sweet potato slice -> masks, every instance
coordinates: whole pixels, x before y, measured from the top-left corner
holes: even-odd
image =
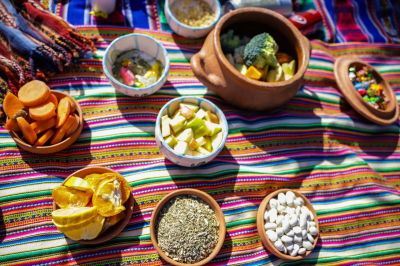
[[[75,112],[76,108],[75,102],[69,97],[65,97],[70,103],[70,109],[71,107],[70,112],[70,114],[73,114]]]
[[[58,100],[56,96],[55,96],[52,92],[46,101],[47,102],[52,102],[55,106],[55,108],[57,108],[59,100],[58,102]]]
[[[33,144],[35,143],[37,139],[37,135],[34,131],[30,126],[28,122],[22,117],[18,117],[17,120],[17,122],[19,126],[22,131],[23,135],[25,139],[29,144]]]
[[[79,125],[79,116],[75,114],[71,115],[75,117],[75,120],[71,126],[70,126],[65,135],[65,138],[67,138],[73,134],[78,127]]]
[[[57,115],[56,128],[58,128],[62,127],[68,118],[69,117],[71,108],[70,103],[67,97],[63,97],[59,102],[57,110]]]
[[[19,100],[17,96],[16,96],[10,92],[9,92],[4,99],[3,104],[3,108],[6,114],[9,118],[13,118],[14,115],[24,107],[23,103]]]
[[[56,122],[56,117],[54,117],[48,120],[40,121],[36,121],[30,124],[31,128],[35,131],[36,134],[39,134],[45,131],[50,128],[55,126]]]
[[[49,129],[35,142],[34,146],[42,146],[52,137],[55,132],[53,129]]]
[[[50,143],[52,145],[59,143],[65,135],[68,129],[72,124],[75,120],[75,117],[70,115],[69,116],[66,121],[63,125],[62,127],[57,129],[56,132],[53,137]]]
[[[4,127],[6,127],[4,128],[10,131],[14,131],[16,132],[21,131],[20,127],[18,125],[13,119],[9,119],[6,123]]]
[[[49,88],[44,82],[36,80],[34,80],[30,82],[21,87],[18,93],[18,97],[21,102],[26,106],[30,106],[28,107],[40,105],[46,101],[50,94],[50,90]]]
[[[52,103],[54,102],[47,101],[46,102],[40,105],[35,107],[31,107],[29,110],[29,114],[32,119],[39,121],[47,120],[57,115],[55,111],[56,109],[54,104]]]

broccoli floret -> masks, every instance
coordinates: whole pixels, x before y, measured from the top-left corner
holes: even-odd
[[[275,50],[278,46],[272,36],[267,33],[262,33],[252,38],[250,42],[246,45],[244,53],[244,60],[247,66],[254,66],[261,69],[265,67],[267,64],[273,67],[277,67],[279,64],[275,56]]]
[[[240,41],[240,37],[236,35],[232,35],[234,34],[234,31],[233,30],[229,30],[228,32],[221,35],[220,37],[220,41],[222,48],[222,49],[225,54],[228,53],[233,53],[235,48],[239,47],[241,45]]]

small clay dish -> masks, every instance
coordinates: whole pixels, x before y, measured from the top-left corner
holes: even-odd
[[[150,230],[151,240],[155,248],[162,259],[169,263],[173,265],[184,266],[195,266],[204,265],[211,261],[219,252],[223,244],[225,239],[226,229],[225,219],[222,211],[220,207],[216,201],[209,195],[199,190],[195,189],[181,189],[173,192],[164,197],[157,205],[152,214],[150,224]],[[209,205],[213,209],[218,220],[220,226],[219,231],[219,238],[216,246],[213,252],[205,259],[197,263],[191,264],[180,263],[172,259],[165,254],[158,245],[156,233],[156,223],[157,217],[166,202],[178,195],[195,195]]]
[[[119,234],[125,227],[128,223],[132,215],[134,203],[134,199],[132,193],[131,193],[128,200],[124,203],[125,211],[125,218],[113,226],[108,229],[103,233],[96,238],[91,240],[82,240],[74,241],[79,243],[86,244],[96,244],[104,242],[109,240],[113,238]],[[96,174],[111,173],[116,175],[120,175],[119,173],[111,169],[105,167],[97,166],[90,166],[92,167],[87,167],[73,173],[67,177],[61,185],[64,185],[67,180],[73,176],[83,178],[91,174]],[[53,201],[53,211],[60,209]]]
[[[398,119],[399,115],[399,110],[397,100],[392,88],[384,78],[370,65],[359,58],[350,56],[344,56],[336,59],[334,66],[334,73],[338,87],[347,101],[356,111],[367,119],[375,123],[382,125],[390,125]],[[386,110],[376,109],[370,103],[363,99],[349,78],[349,73],[348,69],[352,66],[356,67],[356,71],[360,70],[364,66],[369,66],[372,70],[372,74],[375,79],[383,88],[386,98],[389,102]]]
[[[271,253],[280,258],[293,261],[302,259],[310,254],[312,250],[308,251],[304,254],[293,257],[285,254],[281,252],[275,247],[273,242],[271,242],[266,233],[264,226],[265,222],[264,221],[264,214],[268,204],[271,199],[277,197],[280,192],[285,193],[291,190],[297,197],[301,197],[304,201],[304,205],[313,213],[314,219],[318,233],[318,235],[314,239],[313,250],[319,238],[319,225],[317,215],[312,205],[308,199],[300,193],[289,189],[281,189],[267,195],[261,203],[258,210],[257,215],[257,226],[258,232],[262,241],[264,245]]]
[[[23,149],[32,153],[39,154],[49,154],[58,152],[68,147],[74,143],[79,136],[83,128],[83,119],[82,110],[80,106],[76,100],[72,97],[65,93],[53,90],[50,91],[57,97],[58,101],[59,100],[65,97],[68,97],[75,103],[76,107],[75,113],[79,118],[79,123],[78,127],[74,133],[69,137],[56,144],[52,145],[48,145],[40,146],[36,147],[28,143],[26,143],[22,137],[22,132],[9,131],[9,134],[19,147]]]

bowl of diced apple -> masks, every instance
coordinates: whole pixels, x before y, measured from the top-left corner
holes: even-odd
[[[164,156],[172,162],[179,165],[187,167],[196,167],[207,163],[215,158],[223,148],[228,134],[228,126],[226,118],[222,111],[214,104],[206,99],[192,96],[180,97],[172,100],[165,104],[158,114],[155,132],[157,145]]]

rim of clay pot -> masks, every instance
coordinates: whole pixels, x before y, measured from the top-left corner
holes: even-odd
[[[318,218],[314,208],[311,203],[302,193],[289,189],[281,189],[271,193],[267,195],[261,203],[258,210],[257,215],[257,229],[261,239],[264,245],[271,253],[280,258],[293,261],[302,259],[310,254],[315,247],[315,246],[318,241],[320,234]],[[268,204],[271,199],[275,197],[280,193],[285,193],[289,191],[292,191],[297,197],[301,197],[304,201],[304,205],[313,213],[315,222],[318,233],[318,235],[314,238],[314,242],[311,250],[307,251],[302,255],[298,255],[294,257],[285,254],[281,252],[275,247],[273,242],[269,239],[266,233],[264,226],[264,214]]]
[[[155,248],[162,259],[169,263],[173,265],[182,266],[195,266],[204,265],[211,261],[218,253],[222,247],[225,239],[226,229],[225,219],[222,210],[218,204],[211,196],[204,192],[196,189],[191,189],[180,189],[170,193],[163,198],[157,205],[152,214],[150,222],[150,230],[151,240]],[[217,218],[219,222],[219,238],[217,244],[212,253],[208,257],[201,261],[193,264],[188,264],[182,263],[175,261],[167,256],[161,249],[158,245],[155,229],[157,217],[162,208],[169,200],[178,195],[195,195],[201,199],[211,207],[214,211]]]
[[[75,114],[77,113],[79,117],[79,123],[78,127],[72,135],[58,143],[53,145],[41,146],[34,146],[28,143],[21,139],[17,132],[12,131],[8,131],[11,137],[16,143],[19,147],[27,151],[37,154],[48,154],[58,152],[72,145],[76,140],[79,136],[83,128],[83,116],[81,107],[77,101],[72,97],[66,93],[54,90],[50,90],[51,94],[52,93],[59,99],[59,95],[66,97],[68,97],[75,103],[76,107]],[[8,116],[7,119],[8,122]]]
[[[214,41],[213,45],[219,62],[223,64],[225,68],[229,69],[233,73],[238,73],[234,66],[230,64],[224,54],[220,43],[220,39],[221,31],[225,22],[229,20],[234,16],[239,15],[246,12],[252,12],[258,14],[271,16],[283,22],[289,29],[302,45],[302,55],[298,54],[298,61],[301,55],[303,64],[299,67],[294,76],[290,79],[285,81],[271,82],[266,82],[254,80],[248,78],[243,75],[234,75],[239,79],[250,84],[254,85],[254,88],[258,90],[271,89],[279,90],[283,87],[293,83],[302,78],[307,69],[308,64],[310,55],[309,52],[311,51],[306,51],[308,45],[306,42],[305,38],[295,26],[285,17],[278,13],[265,8],[253,7],[244,7],[246,8],[241,8],[231,11],[223,16],[216,25],[213,33],[214,35]]]
[[[98,236],[94,239],[90,240],[71,240],[79,243],[86,244],[96,244],[105,242],[113,238],[123,231],[123,230],[129,222],[133,212],[134,200],[133,196],[131,191],[129,198],[124,204],[125,208],[125,218],[109,228],[105,232]],[[75,172],[70,175],[63,181],[61,185],[64,185],[67,180],[73,176],[83,178],[87,175],[96,173],[101,174],[106,173],[110,173],[115,174],[121,176],[117,171],[104,167],[100,166],[90,166],[79,170]],[[53,211],[60,209],[57,205],[53,199]],[[69,239],[67,236],[64,237]]]
[[[389,84],[376,69],[366,62],[359,58],[354,56],[342,56],[335,61],[334,68],[334,74],[339,90],[342,92],[343,96],[352,107],[360,114],[371,121],[381,125],[388,125],[397,120],[399,110],[397,101],[393,90]],[[348,70],[350,66],[355,66],[358,65],[367,66],[371,68],[374,77],[381,80],[380,84],[383,86],[383,89],[390,102],[387,110],[376,109],[368,102],[361,97],[354,85],[350,80],[348,76]]]

